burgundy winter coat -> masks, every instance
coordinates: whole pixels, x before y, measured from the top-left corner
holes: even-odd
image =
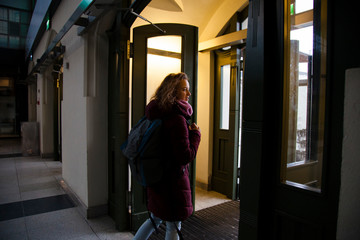
[[[147,188],[148,198],[148,209],[156,216],[165,221],[182,221],[189,217],[193,211],[188,165],[195,158],[200,141],[201,135],[199,131],[193,130],[190,131],[186,120],[190,118],[189,112],[178,104],[175,103],[170,111],[166,112],[161,111],[158,107],[156,101],[151,101],[147,106],[145,110],[146,116],[150,119],[159,118],[163,118],[163,145],[165,161],[168,163],[166,173],[162,181],[156,185]]]

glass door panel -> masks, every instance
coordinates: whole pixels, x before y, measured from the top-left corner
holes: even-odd
[[[323,50],[326,45],[326,38],[322,38],[324,32],[325,26],[314,26],[314,1],[289,0],[285,2],[284,47],[284,96],[283,119],[283,146],[281,177],[281,182],[298,187],[320,192],[321,186],[323,158],[325,102],[325,72],[324,57],[325,53]]]
[[[147,39],[147,97],[147,104],[154,94],[157,88],[165,77],[170,73],[177,73],[181,71],[181,56],[182,36],[158,36],[156,37],[152,37]]]
[[[230,103],[230,79],[231,69],[230,64],[226,65],[221,66],[221,74],[220,105],[220,129],[225,130],[229,130],[229,123]]]

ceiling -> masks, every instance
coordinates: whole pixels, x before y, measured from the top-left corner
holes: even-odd
[[[150,3],[140,14],[153,23],[179,23],[193,25],[199,27],[199,40],[201,41],[210,39],[215,37],[236,11],[243,8],[248,5],[248,0],[169,0],[152,0]],[[143,20],[138,18],[133,25],[133,27],[149,24]]]

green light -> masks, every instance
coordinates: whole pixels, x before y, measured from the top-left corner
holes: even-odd
[[[294,7],[294,3],[290,4],[290,15],[294,15],[294,11],[295,11]]]
[[[46,30],[49,30],[50,28],[50,19],[47,19],[46,24]]]
[[[79,6],[83,9],[85,9],[94,1],[92,0],[82,0]]]

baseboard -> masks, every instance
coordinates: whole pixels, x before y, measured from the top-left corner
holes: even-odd
[[[4,153],[6,154],[0,154],[0,158],[5,158],[18,157],[22,157],[23,156],[22,153],[8,153],[10,154]]]
[[[53,153],[41,153],[41,158],[54,158],[55,154]]]
[[[60,184],[65,192],[66,192],[77,207],[82,216],[88,219],[103,216],[108,214],[108,206],[107,204],[91,207],[87,207],[78,197],[66,183],[65,180],[61,179]]]

